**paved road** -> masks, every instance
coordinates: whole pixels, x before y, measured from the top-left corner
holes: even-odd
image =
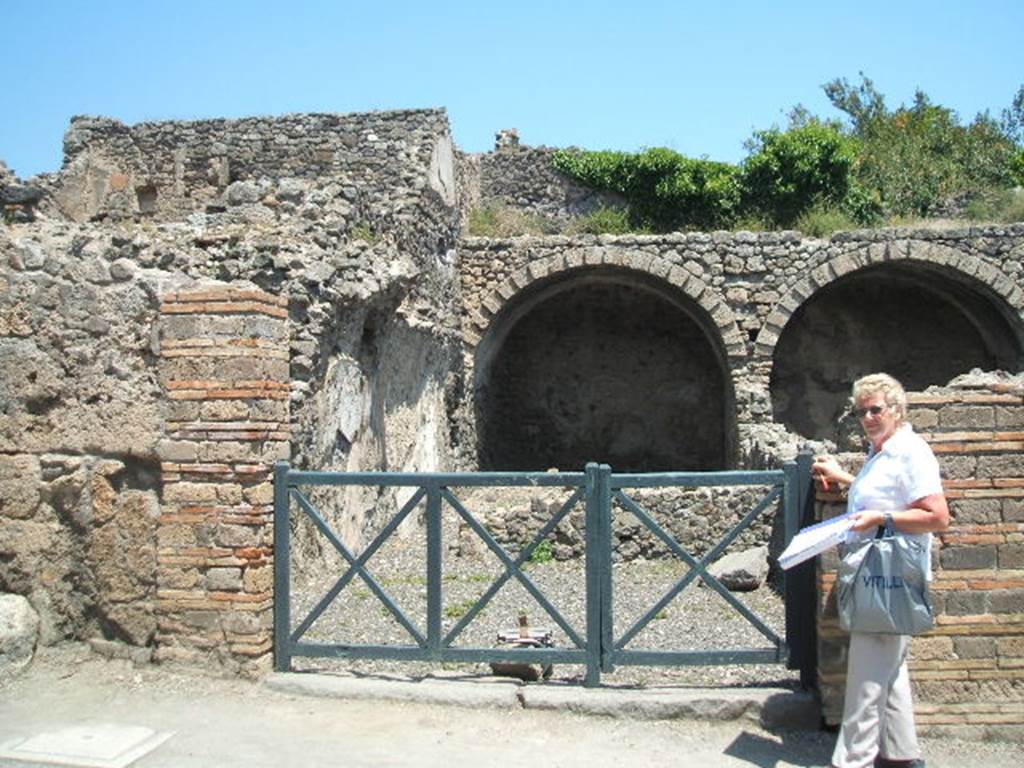
[[[607,766],[760,766],[766,768],[822,765],[828,762],[833,736],[820,733],[772,734],[751,720],[715,721],[670,720],[650,721],[583,715],[567,711],[478,706],[473,708],[421,703],[320,698],[270,689],[265,684],[234,680],[216,680],[157,667],[134,668],[127,662],[100,660],[81,645],[46,650],[28,672],[0,687],[0,744],[76,725],[142,726],[174,735],[132,765],[142,768],[329,766],[561,766],[568,768]],[[930,768],[1018,768],[1024,761],[1021,745],[930,740],[925,745]]]

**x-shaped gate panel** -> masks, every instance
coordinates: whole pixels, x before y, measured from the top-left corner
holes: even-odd
[[[706,570],[766,509],[783,494],[786,544],[807,514],[798,489],[809,484],[809,456],[781,471],[647,474],[643,475],[613,474],[607,465],[588,464],[585,473],[328,473],[292,471],[282,462],[275,469],[275,667],[286,671],[294,655],[464,662],[513,661],[517,662],[586,664],[588,685],[599,684],[601,671],[611,671],[616,664],[655,664],[662,665],[785,662],[790,646]],[[699,576],[773,644],[771,648],[704,651],[629,650],[626,646],[683,590]],[[633,515],[677,557],[690,569],[616,641],[612,633],[613,600],[611,543],[613,500]],[[699,559],[686,550],[647,510],[623,489],[722,485],[771,486],[770,490],[720,541]],[[572,648],[453,648],[453,643],[512,578],[522,586],[568,637]],[[580,633],[564,616],[522,568],[581,500],[585,506],[586,631]],[[509,487],[513,486],[571,488],[570,496],[516,556],[509,553],[451,489],[465,487]],[[447,503],[504,566],[501,573],[447,634],[442,630],[442,508]],[[419,629],[368,570],[367,563],[417,506],[426,501],[427,631]],[[375,486],[415,488],[410,498],[358,556],[334,532],[300,487],[305,486]],[[347,645],[304,642],[303,636],[357,575],[413,639],[414,645]],[[293,631],[291,626],[290,583],[290,505],[293,500],[349,566]],[[791,606],[787,606],[787,628],[791,623]]]

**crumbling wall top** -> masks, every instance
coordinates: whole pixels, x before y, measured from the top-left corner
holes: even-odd
[[[42,178],[61,213],[74,220],[144,216],[159,220],[172,220],[222,205],[226,191],[233,182],[293,178],[358,187],[371,196],[416,195],[431,190],[449,200],[453,192],[450,128],[443,108],[346,114],[319,113],[250,118],[151,122],[127,125],[109,117],[75,116],[64,138],[65,160],[60,172]]]

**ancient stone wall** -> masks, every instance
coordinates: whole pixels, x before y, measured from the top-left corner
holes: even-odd
[[[937,453],[953,519],[949,531],[935,537],[933,564],[935,575],[931,592],[937,616],[935,629],[912,640],[910,667],[919,729],[926,733],[969,734],[1018,739],[1024,734],[1024,459],[1024,394],[1018,382],[1010,387],[995,384],[962,388],[937,388],[910,394],[909,419]],[[819,642],[819,680],[827,723],[841,721],[846,661],[846,636],[839,628],[835,605],[836,553],[820,558],[818,622]],[[844,511],[843,501],[834,494],[818,493],[818,514],[822,520]]]
[[[44,240],[16,230],[0,229],[0,470],[0,589],[28,595],[41,618],[44,643],[68,636],[102,635],[141,645],[149,643],[156,632],[152,604],[156,580],[156,551],[152,534],[159,510],[159,466],[155,452],[163,415],[153,332],[159,304],[156,287],[132,260],[100,238],[74,228],[56,228],[51,239]]]
[[[689,488],[672,487],[663,489],[633,489],[627,494],[691,555],[701,557],[724,538],[771,490],[767,487],[715,487]],[[565,501],[565,494],[547,489],[534,489],[528,494],[504,494],[489,489],[465,494],[468,508],[483,510],[482,521],[495,540],[514,551],[521,551],[554,516]],[[676,558],[663,541],[620,503],[614,503],[611,536],[612,557],[615,562]],[[552,557],[558,560],[582,559],[586,553],[585,510],[580,504],[556,526],[549,539]],[[758,517],[737,537],[729,552],[741,551],[772,543],[776,555],[784,543],[780,502]],[[463,522],[460,526],[460,543],[471,553],[480,550],[479,540]]]
[[[733,433],[731,463],[752,466],[768,455],[776,459],[793,455],[779,427],[817,439],[841,440],[843,433],[840,423],[850,381],[871,370],[887,369],[917,388],[945,382],[970,368],[1019,370],[1024,348],[1024,295],[1018,286],[1024,254],[1024,225],[956,230],[891,230],[842,233],[827,241],[803,238],[797,233],[704,233],[637,236],[592,236],[461,240],[459,254],[463,301],[463,336],[466,343],[467,392],[487,393],[490,371],[508,337],[550,296],[563,306],[573,290],[601,281],[626,286],[642,281],[648,290],[689,314],[726,374],[724,429]],[[467,427],[467,441],[480,441],[480,423]],[[614,367],[611,355],[603,365]],[[535,345],[555,341],[534,339]]]
[[[442,109],[343,114],[308,114],[266,118],[142,123],[130,126],[105,117],[74,117],[64,139],[65,160],[61,173],[41,179],[63,213],[78,222],[98,217],[114,219],[138,217],[176,221],[193,212],[266,197],[266,180],[295,179],[315,180],[320,187],[330,181],[349,189],[368,213],[365,223],[381,230],[396,228],[394,204],[397,195],[412,199],[430,188],[450,205],[455,201],[453,151],[446,115]]]
[[[510,140],[510,132],[502,130],[499,134],[495,152],[460,156],[459,188],[463,192],[460,206],[464,223],[471,209],[492,206],[504,206],[549,222],[555,231],[559,231],[574,220],[602,208],[623,208],[624,200],[615,194],[591,190],[556,170],[552,164],[552,157],[557,149],[520,145],[517,138]]]
[[[194,292],[187,277],[143,267],[133,250],[140,242],[91,227],[57,225],[40,232],[16,228],[0,233],[0,256],[5,266],[0,303],[0,361],[3,407],[0,430],[0,590],[26,594],[41,617],[42,642],[51,643],[67,637],[111,639],[158,650],[158,658],[190,658],[206,651],[239,668],[268,651],[270,598],[270,463],[288,455],[288,329],[285,303],[253,289]]]
[[[292,461],[301,468],[431,470],[453,463],[447,411],[458,398],[458,298],[453,249],[458,224],[452,181],[453,157],[445,115],[427,112],[127,126],[101,120],[76,120],[69,133],[69,158],[62,173],[34,180],[49,197],[0,233],[0,358],[3,407],[0,441],[0,589],[28,595],[44,620],[44,640],[103,637],[153,647],[163,659],[213,659],[230,668],[251,668],[268,649],[269,574],[267,473],[271,456],[284,456],[289,434]],[[349,543],[356,546],[375,505],[340,503],[326,510]],[[200,173],[201,158],[227,157],[228,177],[212,183]],[[183,292],[215,281],[221,293],[207,301],[188,301]],[[141,183],[156,188],[156,204],[145,210],[132,198]],[[229,385],[277,380],[276,389]],[[186,163],[174,165],[184,146]]]

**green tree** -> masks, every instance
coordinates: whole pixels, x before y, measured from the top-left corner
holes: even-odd
[[[1019,145],[1024,145],[1024,84],[1018,90],[1009,107],[1003,110],[1001,115],[1000,126],[1006,136]]]
[[[1024,84],[1018,90],[1009,108],[1003,110],[1001,116],[1000,127],[1007,136],[1016,143],[1017,148],[1010,162],[1010,173],[1015,184],[1019,186],[1024,186]]]
[[[887,214],[928,216],[953,198],[974,198],[990,190],[1009,186],[1013,180],[1013,161],[1018,149],[1003,125],[1015,119],[1016,114],[1009,114],[1001,124],[983,112],[969,125],[962,125],[955,111],[932,103],[925,93],[917,90],[912,105],[890,110],[870,79],[861,74],[861,83],[855,86],[841,78],[824,85],[824,90],[833,105],[848,116],[852,135],[860,142],[861,149],[856,171],[859,182],[867,189],[876,191]]]

